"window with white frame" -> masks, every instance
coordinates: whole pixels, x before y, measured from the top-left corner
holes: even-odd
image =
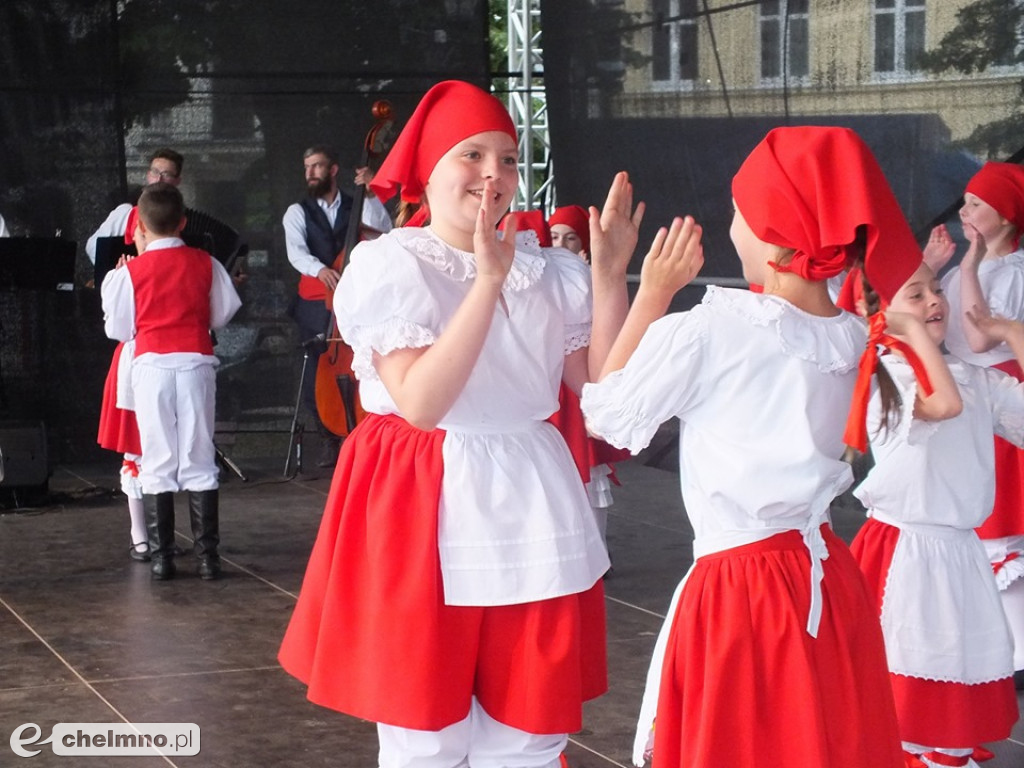
[[[692,83],[698,76],[697,46],[698,30],[696,13],[698,0],[652,0],[652,11],[655,21],[666,20],[653,26],[652,55],[652,81],[666,83]]]
[[[762,80],[775,80],[784,77],[804,78],[809,74],[809,0],[763,0],[760,9],[760,72]]]
[[[874,0],[874,71],[880,74],[906,74],[919,71],[921,55],[924,51],[925,37],[925,0]]]

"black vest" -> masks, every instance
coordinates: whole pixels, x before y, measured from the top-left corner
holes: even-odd
[[[335,223],[332,229],[326,215],[315,198],[306,197],[299,203],[305,212],[306,230],[306,243],[310,253],[320,260],[325,266],[332,267],[338,254],[344,246],[353,199],[339,190],[337,194],[341,196],[341,202]]]

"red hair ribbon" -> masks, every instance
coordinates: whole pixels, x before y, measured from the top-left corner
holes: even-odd
[[[884,312],[877,312],[869,319],[869,336],[866,348],[860,359],[858,373],[844,438],[845,444],[861,452],[867,451],[867,439],[866,418],[871,391],[870,382],[878,364],[879,355],[878,346],[900,353],[912,367],[924,396],[930,396],[934,391],[926,370],[920,359],[910,346],[885,332],[886,322]]]

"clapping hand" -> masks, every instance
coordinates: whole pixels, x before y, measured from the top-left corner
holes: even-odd
[[[646,206],[642,201],[633,209],[633,188],[627,172],[618,172],[612,181],[604,206],[600,212],[596,207],[590,206],[590,232],[591,240],[590,259],[593,270],[609,274],[624,275],[635,250],[639,234],[639,228]]]

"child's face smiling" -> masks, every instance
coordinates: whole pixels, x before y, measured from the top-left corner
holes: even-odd
[[[425,189],[431,213],[431,227],[441,237],[457,247],[466,248],[460,244],[468,233],[471,242],[482,199],[485,181],[490,180],[494,187],[495,205],[499,218],[509,208],[518,185],[518,152],[516,142],[507,134],[501,131],[489,131],[474,135],[460,142],[442,156],[432,171]]]
[[[910,314],[920,319],[924,324],[930,338],[937,344],[941,344],[946,334],[949,309],[948,302],[938,280],[932,271],[926,264],[922,264],[896,294],[890,304],[890,310]]]

